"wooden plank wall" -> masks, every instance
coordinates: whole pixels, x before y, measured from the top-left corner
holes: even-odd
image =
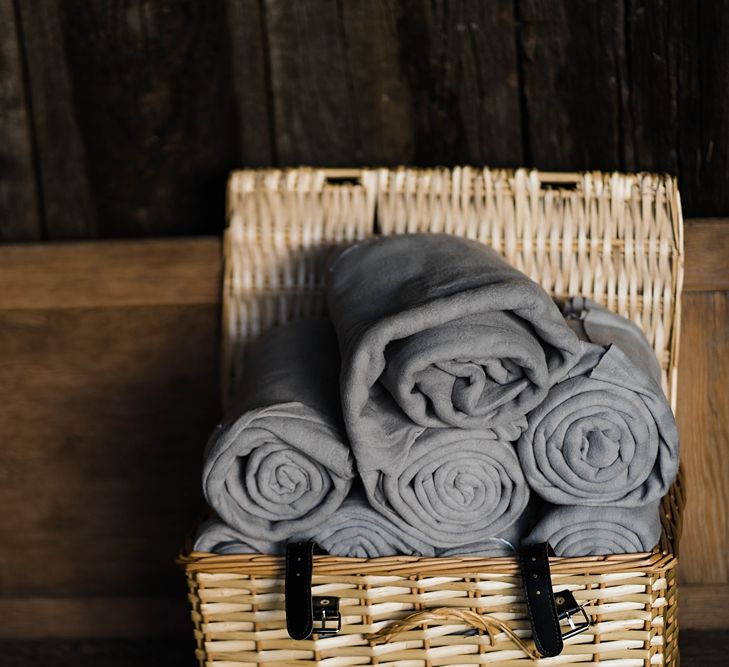
[[[729,170],[729,51],[725,47],[729,15],[728,0],[677,3],[664,0],[492,0],[376,0],[131,0],[122,4],[103,0],[18,0],[1,4],[0,20],[5,38],[0,49],[0,240],[25,240],[207,234],[221,231],[224,178],[232,166],[273,165],[471,164],[497,166],[531,165],[546,169],[664,170],[680,175],[685,211],[690,217],[729,214],[729,190],[724,186]]]
[[[0,228],[0,242],[218,234],[223,226],[224,177],[233,166],[293,165],[458,164],[574,169],[665,170],[679,175],[686,216],[729,215],[729,54],[729,1],[670,3],[665,0],[502,1],[207,0],[20,0],[0,3]],[[5,444],[0,469],[0,501],[5,517],[0,529],[0,635],[147,634],[185,630],[181,579],[172,562],[188,520],[202,504],[197,484],[201,443],[217,417],[218,243],[207,239],[0,248],[0,428]],[[683,582],[709,584],[696,599],[729,594],[729,393],[725,389],[729,369],[729,220],[692,221],[688,231],[679,411],[689,496],[681,560]],[[699,618],[698,604],[689,607],[689,618]]]

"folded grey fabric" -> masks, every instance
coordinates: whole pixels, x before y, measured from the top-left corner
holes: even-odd
[[[622,508],[611,506],[601,507],[598,511],[594,507],[576,506],[550,506],[538,521],[534,529],[524,540],[525,544],[548,542],[552,547],[556,555],[562,557],[574,557],[594,555],[609,555],[627,553],[638,553],[650,551],[658,543],[661,531],[659,500],[638,508]]]
[[[678,434],[673,414],[659,383],[660,377],[653,352],[638,330],[623,318],[608,311],[599,312],[593,307],[589,316],[583,320],[586,334],[593,340],[601,340],[602,346],[583,341],[583,356],[566,378],[553,387],[544,401],[528,415],[528,427],[517,443],[523,469],[533,491],[546,500],[556,504],[599,505],[612,504],[624,507],[638,507],[659,499],[667,492],[678,471],[679,459]]]
[[[447,548],[470,543],[498,535],[518,520],[527,505],[529,498],[529,488],[522,472],[514,446],[509,440],[517,437],[521,430],[519,424],[494,430],[470,431],[455,429],[426,429],[416,440],[405,463],[383,471],[363,472],[361,476],[370,502],[374,508],[403,530],[436,547]]]
[[[330,554],[347,557],[374,558],[395,555],[409,555],[434,556],[434,550],[431,545],[401,530],[384,516],[372,508],[361,491],[354,491],[336,512],[308,536]]]
[[[193,551],[221,554],[239,554],[260,553],[272,555],[283,553],[284,543],[259,540],[248,537],[221,521],[216,519],[212,519],[203,523],[199,529],[193,547]]]
[[[409,450],[424,427],[482,429],[511,424],[537,405],[554,383],[563,378],[579,357],[579,342],[546,292],[482,243],[443,234],[413,234],[375,239],[347,248],[332,263],[327,275],[327,301],[342,353],[342,398],[345,423],[360,471],[382,470],[409,459]]]
[[[581,340],[605,347],[614,344],[638,367],[647,375],[653,378],[660,387],[661,381],[661,370],[655,352],[642,331],[634,322],[607,309],[593,301],[582,297],[570,297],[564,305],[562,310],[568,325]]]
[[[488,557],[499,557],[516,555],[523,540],[531,532],[534,527],[536,512],[536,504],[531,502],[515,523],[497,535],[490,537],[485,537],[475,542],[460,546],[436,550],[436,556],[441,557],[475,556]]]
[[[322,318],[297,320],[268,332],[248,354],[240,392],[233,401],[226,420],[212,435],[204,455],[203,486],[207,501],[223,521],[250,538],[274,542],[311,530],[338,509],[349,492],[356,471],[341,421],[337,387],[338,359],[335,336],[329,322]]]

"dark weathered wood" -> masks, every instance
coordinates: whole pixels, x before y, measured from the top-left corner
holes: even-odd
[[[720,629],[729,630],[729,618],[726,613],[726,604],[729,594],[729,584],[709,584],[701,585],[681,584],[679,591],[679,616],[681,632],[685,629],[698,630]]]
[[[42,104],[35,114],[49,231],[49,237],[90,236],[95,228],[99,236],[142,236],[214,232],[222,227],[225,177],[234,160],[233,115],[225,5],[196,0],[147,3],[140,0],[122,5],[104,0],[69,2],[24,3],[24,26],[33,55],[29,66],[34,95]]]
[[[494,166],[519,166],[523,161],[518,67],[515,34],[514,2],[501,1],[485,3],[474,0],[460,0],[456,2],[439,1],[428,3],[414,1],[390,3],[396,19],[400,66],[410,92],[414,147],[410,161],[420,165],[467,163]]]
[[[569,1],[517,0],[518,9],[521,79],[527,163],[542,169],[565,170],[600,169],[611,170],[620,168],[622,160],[621,136],[622,92],[628,85],[626,77],[623,3],[615,0],[574,2]]]
[[[265,0],[263,4],[270,64],[272,103],[275,121],[278,163],[285,165],[306,164],[335,166],[368,163],[391,163],[407,158],[412,143],[409,99],[402,85],[397,65],[397,47],[392,16],[381,3]]]
[[[42,234],[42,224],[39,206],[40,198],[38,193],[33,161],[33,150],[30,115],[25,79],[23,52],[15,4],[8,1],[0,4],[0,31],[2,35],[0,46],[0,240],[39,240]]]
[[[199,664],[195,661],[194,644],[190,634],[190,639],[173,641],[163,638],[121,640],[117,639],[27,641],[5,641],[0,644],[0,655],[2,655],[3,667],[37,667],[41,665],[56,667],[146,667],[172,666],[177,667],[195,667]]]
[[[624,38],[626,62],[625,76],[621,78],[622,111],[621,116],[621,139],[623,155],[622,168],[629,171],[646,171],[678,173],[677,127],[678,117],[677,97],[678,93],[676,40],[682,31],[676,3],[665,0],[628,0],[625,4]]]
[[[28,0],[18,3],[25,46],[38,170],[46,236],[51,239],[96,238],[100,233],[98,212],[95,205],[90,173],[96,166],[89,163],[85,142],[76,109],[73,75],[66,58],[65,36],[62,24],[62,3],[57,0],[42,1]]]
[[[237,163],[249,166],[265,166],[275,164],[275,141],[273,123],[273,114],[269,76],[269,68],[266,37],[266,28],[260,0],[226,0],[231,62],[231,83],[235,98],[237,138]]]
[[[172,642],[162,639],[100,640],[59,640],[40,642],[0,642],[0,653],[3,657],[3,667],[36,667],[40,665],[52,665],[56,667],[96,667],[100,665],[107,667],[158,667],[162,665],[174,665],[178,667],[192,667],[197,664],[194,659],[194,648],[191,641]],[[680,634],[681,666],[686,667],[726,667],[726,647],[729,640],[729,632],[725,630],[695,631],[682,632]]]
[[[680,13],[680,29],[675,36],[680,45],[679,78],[679,121],[677,129],[680,151],[682,193],[686,211],[691,215],[715,216],[726,215],[729,210],[729,114],[729,52],[726,47],[729,30],[729,3],[725,0],[711,0],[707,2],[677,3]]]
[[[97,597],[90,596],[66,597],[0,597],[0,618],[4,619],[0,627],[0,640],[20,639],[150,637],[191,637],[192,626],[189,605],[186,598],[184,576],[180,570],[179,584],[173,595],[165,597],[143,594],[138,597],[117,596]]]

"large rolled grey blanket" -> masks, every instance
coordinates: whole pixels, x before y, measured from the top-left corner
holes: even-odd
[[[355,489],[334,514],[306,537],[316,542],[329,554],[346,557],[374,558],[395,555],[434,556],[434,547],[426,540],[422,540],[402,530],[387,518],[371,507],[361,491]]]
[[[438,557],[450,557],[469,556],[492,557],[514,556],[518,554],[520,546],[525,537],[529,535],[534,527],[537,503],[530,502],[526,509],[512,525],[497,535],[482,538],[477,541],[467,544],[446,549],[439,549],[435,551]]]
[[[249,353],[241,390],[232,403],[226,421],[213,432],[204,456],[203,486],[206,499],[223,521],[250,538],[268,541],[282,540],[312,529],[337,510],[349,492],[355,473],[354,464],[341,421],[338,393],[338,359],[336,338],[328,320],[321,318],[297,320],[268,332]]]
[[[521,516],[529,500],[529,488],[522,472],[514,446],[509,440],[514,440],[522,430],[518,424],[493,430],[469,431],[457,429],[426,429],[413,443],[408,460],[383,471],[362,472],[362,479],[373,507],[403,530],[436,547],[449,548],[482,540],[502,533]]]
[[[659,499],[667,492],[678,471],[679,459],[678,434],[673,414],[660,385],[660,372],[652,350],[637,327],[623,318],[585,300],[571,300],[567,314],[579,312],[576,329],[589,341],[583,342],[583,355],[568,377],[552,387],[546,399],[528,415],[528,428],[518,441],[518,451],[524,472],[533,490],[544,499],[554,504],[601,505],[609,504],[625,507],[638,507]]]
[[[659,501],[655,501],[644,506],[636,508],[623,508],[611,506],[600,507],[598,511],[594,507],[576,506],[550,506],[538,521],[534,529],[524,540],[524,544],[548,542],[558,557],[576,557],[592,555],[609,555],[627,553],[638,553],[650,551],[658,543],[661,532]]]
[[[206,521],[200,526],[194,542],[193,551],[221,554],[244,554],[259,553],[273,555],[283,553],[285,544],[281,542],[275,542],[251,538],[234,529],[218,519],[211,519]]]
[[[579,357],[579,342],[546,292],[482,243],[444,234],[410,234],[367,241],[344,250],[332,263],[327,275],[327,301],[342,353],[342,398],[345,423],[360,471],[383,470],[408,459],[410,447],[425,428],[455,427],[480,430],[513,423],[538,404],[553,384],[563,378]]]

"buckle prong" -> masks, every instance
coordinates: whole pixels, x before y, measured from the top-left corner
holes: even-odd
[[[562,639],[568,639],[584,632],[593,624],[585,609],[586,604],[580,605],[575,599],[571,591],[565,590],[555,593],[555,602],[558,618],[561,621],[566,620],[570,629],[562,634]],[[584,621],[576,623],[574,619],[580,613]]]

